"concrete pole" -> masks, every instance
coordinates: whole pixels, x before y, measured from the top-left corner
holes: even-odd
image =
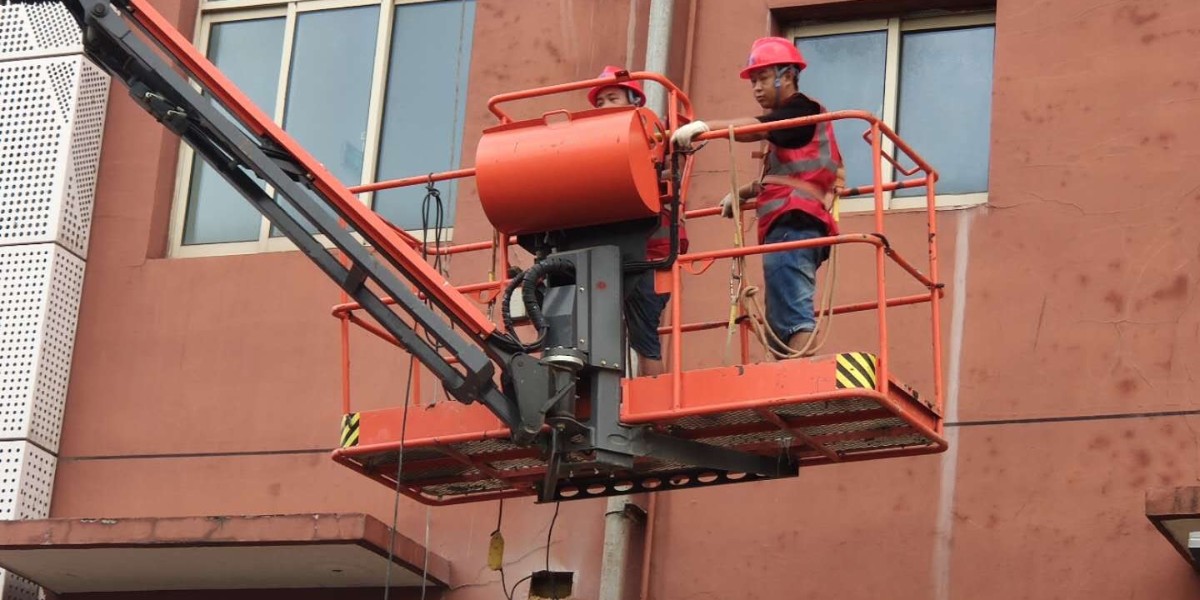
[[[651,0],[647,41],[647,46],[644,70],[666,75],[668,61],[671,45],[671,37],[675,6],[674,0]],[[666,114],[666,94],[664,89],[656,83],[647,82],[647,106],[662,116]]]
[[[614,496],[607,499],[605,514],[605,528],[598,600],[623,600],[628,569],[627,558],[632,521],[625,509],[629,496]],[[646,56],[644,70],[664,74],[667,70],[674,13],[674,0],[651,0],[650,6]],[[667,110],[665,90],[657,83],[646,82],[647,106],[660,115],[665,115]]]

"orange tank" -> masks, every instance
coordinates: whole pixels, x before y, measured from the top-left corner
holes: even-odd
[[[661,205],[657,167],[664,158],[663,126],[650,109],[606,108],[578,112],[554,111],[535,119],[504,124],[485,130],[476,151],[476,180],[479,197],[486,216],[497,230],[508,234],[525,234],[642,219],[658,215]]]

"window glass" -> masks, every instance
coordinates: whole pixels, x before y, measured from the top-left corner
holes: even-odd
[[[994,26],[961,29],[911,32],[903,34],[900,67],[898,124],[897,133],[939,171],[937,194],[962,194],[988,191],[988,177],[994,38]],[[898,190],[897,196],[924,194],[924,190]]]
[[[273,18],[217,23],[212,26],[209,38],[208,55],[214,64],[224,72],[237,87],[268,115],[273,113],[282,53],[285,18]],[[198,157],[193,160],[182,244],[193,244],[256,241],[260,236],[261,216],[245,199],[202,159]],[[255,60],[245,60],[250,55]]]
[[[887,31],[868,32],[801,38],[796,42],[808,65],[801,75],[799,82],[800,90],[824,105],[827,111],[858,109],[865,110],[877,115],[883,115]],[[841,120],[834,123],[834,128],[846,169],[847,186],[870,185],[873,180],[873,169],[870,158],[870,146],[862,140],[862,136],[869,126],[864,120]]]
[[[356,185],[362,181],[362,174],[378,22],[379,9],[376,5],[352,8],[300,13],[297,18],[292,59],[287,90],[284,128],[344,185]]]
[[[461,164],[461,147],[474,19],[475,1],[451,1],[400,5],[396,7],[383,121],[377,180],[383,180],[455,169]],[[423,229],[421,206],[425,191],[423,185],[408,188],[381,191],[374,196],[374,208],[380,215],[405,230]],[[437,184],[445,204],[444,226],[452,227],[456,181]]]

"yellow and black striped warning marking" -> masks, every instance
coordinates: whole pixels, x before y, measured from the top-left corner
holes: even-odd
[[[877,379],[877,356],[873,354],[860,352],[841,353],[836,356],[836,372],[837,388],[858,388],[875,389]]]
[[[351,447],[357,445],[359,440],[359,431],[360,413],[352,413],[343,416],[340,443],[343,448]]]

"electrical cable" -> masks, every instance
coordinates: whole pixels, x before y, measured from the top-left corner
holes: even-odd
[[[394,549],[397,533],[398,519],[402,480],[404,452],[404,441],[406,434],[408,416],[415,362],[410,356],[408,379],[405,389],[404,407],[402,413],[400,437],[400,442],[397,452],[397,464],[395,494],[390,536],[388,548],[384,591],[383,600],[390,600],[391,577],[394,555]]]

